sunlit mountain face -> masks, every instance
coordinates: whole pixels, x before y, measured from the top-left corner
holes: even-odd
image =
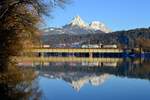
[[[98,21],[94,21],[89,24],[87,23],[83,20],[82,19],[80,16],[77,16],[75,17],[67,24],[59,28],[52,27],[44,29],[43,30],[43,31],[45,35],[50,34],[48,35],[53,34],[72,34],[76,35],[87,34],[102,33],[108,33],[112,31],[104,25],[106,24],[104,24]]]
[[[67,24],[61,27],[51,27],[43,29],[42,32],[43,33],[41,37],[41,39],[44,44],[48,44],[52,47],[62,47],[62,45],[65,45],[67,47],[77,47],[81,46],[81,44],[85,42],[86,44],[88,40],[89,41],[90,41],[95,38],[92,37],[97,34],[109,34],[111,31],[105,24],[99,21],[93,21],[90,23],[85,22],[80,16],[77,16],[75,17]]]

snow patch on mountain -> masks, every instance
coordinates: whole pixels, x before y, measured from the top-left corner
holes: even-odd
[[[96,30],[100,30],[107,33],[112,31],[106,27],[105,24],[102,23],[98,21],[94,21],[90,23],[92,24],[89,25],[89,28]]]
[[[78,16],[74,17],[74,18],[70,23],[69,25],[74,26],[78,26],[82,28],[87,27],[87,24],[82,20],[80,16]]]
[[[109,29],[105,26],[106,25],[98,21],[94,21],[89,24],[88,24],[83,20],[82,19],[80,16],[77,16],[73,18],[70,23],[63,26],[61,27],[63,28],[57,28],[51,27],[43,30],[45,34],[86,34],[101,33],[107,33],[111,32],[110,29]]]

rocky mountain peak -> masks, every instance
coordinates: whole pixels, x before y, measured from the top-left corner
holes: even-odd
[[[105,26],[106,25],[98,21],[92,21],[90,25],[89,23],[89,28],[96,30],[100,30],[107,33],[112,31],[109,30],[111,29],[109,29]]]
[[[86,27],[87,25],[81,18],[80,16],[75,16],[72,20],[69,25],[74,26],[78,26],[82,28],[82,27]]]
[[[53,27],[46,29],[44,29],[44,32],[47,34],[51,33],[52,34],[80,34],[78,35],[82,34],[86,34],[101,33],[107,33],[112,32],[105,26],[106,25],[98,21],[94,21],[89,24],[88,24],[83,20],[82,19],[80,16],[75,16],[71,21],[70,23],[63,26],[59,28],[55,28]]]
[[[89,30],[97,31],[101,31],[107,33],[112,32],[105,26],[106,25],[98,21],[93,21],[89,24],[88,24],[83,20],[82,19],[80,16],[75,16],[70,23],[62,27],[65,28],[72,28],[70,29],[75,28],[76,29],[77,28]]]

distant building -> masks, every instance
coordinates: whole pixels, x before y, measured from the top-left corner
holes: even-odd
[[[73,43],[69,46],[72,48],[80,48],[81,47],[80,42],[76,42],[74,43]]]
[[[102,48],[115,48],[119,47],[115,44],[111,45],[102,45]]]
[[[61,48],[63,48],[67,46],[66,44],[57,44],[56,47]]]
[[[43,48],[50,48],[50,45],[42,45]]]
[[[87,45],[83,45],[80,47],[85,48],[100,48],[100,46],[96,44],[89,44]]]

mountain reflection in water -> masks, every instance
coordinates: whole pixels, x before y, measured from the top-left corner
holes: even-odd
[[[63,80],[70,84],[75,90],[79,91],[81,87],[88,83],[94,86],[98,86],[102,84],[108,79],[110,75],[115,75],[115,76],[132,78],[143,79],[149,80],[150,78],[150,63],[149,61],[133,60],[127,61],[125,60],[121,62],[105,63],[101,62],[86,63],[88,62],[70,62],[64,63],[66,62],[59,63],[61,62],[52,63],[48,62],[42,63],[34,63],[33,65],[35,70],[38,71],[40,76],[46,77],[50,79],[58,79]]]
[[[149,60],[137,59],[124,59],[116,62],[42,62],[44,61],[39,62],[33,61],[35,62],[30,61],[20,62],[19,64],[7,67],[6,71],[0,72],[0,93],[1,91],[0,97],[2,97],[5,99],[16,99],[14,100],[23,99],[32,99],[30,100],[39,99],[39,100],[43,99],[46,94],[51,88],[46,89],[48,90],[43,90],[43,87],[41,84],[45,84],[46,81],[41,80],[46,77],[46,80],[62,80],[66,83],[76,91],[80,94],[79,92],[81,91],[83,87],[87,85],[96,87],[100,87],[104,85],[111,79],[112,79],[112,76],[118,77],[122,78],[125,77],[129,79],[138,79],[150,81],[150,62]],[[46,99],[48,100],[50,99],[49,95],[57,95],[57,93],[53,94],[53,92],[47,96]],[[52,84],[46,84],[45,88],[49,86],[47,85],[54,85]],[[149,93],[148,91],[144,91],[144,92]],[[110,83],[113,84],[115,83]],[[99,97],[98,95],[97,98]]]

